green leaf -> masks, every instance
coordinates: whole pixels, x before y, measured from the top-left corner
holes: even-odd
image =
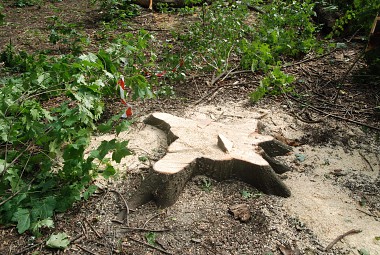
[[[116,129],[116,135],[118,136],[121,132],[126,131],[127,131],[131,124],[129,121],[123,120],[120,124],[116,126],[115,131]]]
[[[148,232],[145,236],[145,237],[147,241],[150,245],[155,246],[156,244],[156,233],[152,232]]]
[[[306,158],[307,157],[303,154],[298,154],[300,153],[296,154],[295,155],[296,159],[301,162],[304,162]]]
[[[50,196],[40,201],[38,201],[38,202],[34,204],[32,211],[33,218],[44,219],[48,218],[52,216],[53,216],[53,212],[56,206],[56,201],[55,197],[51,196]]]
[[[19,208],[14,215],[12,219],[13,221],[17,221],[17,225],[18,233],[21,234],[25,232],[25,231],[29,229],[31,220],[30,218],[30,214],[29,210],[21,208]]]
[[[54,223],[52,219],[51,218],[47,218],[49,219],[40,220],[36,222],[31,224],[31,230],[34,235],[40,235],[39,230],[40,229],[44,227],[50,228],[54,228]]]
[[[86,200],[96,191],[98,187],[95,185],[90,185],[87,189],[83,194],[83,198]]]
[[[1,159],[0,160],[0,175],[1,175],[5,168],[6,162],[5,160]]]
[[[68,236],[66,233],[62,232],[63,233],[54,234],[53,233],[47,241],[46,244],[47,247],[55,249],[63,249],[67,248],[70,243]]]
[[[252,193],[248,191],[244,190],[242,192],[242,196],[244,199],[248,199],[248,198],[252,197]]]
[[[362,248],[363,249],[358,250],[359,254],[362,255],[370,255],[370,253],[366,250]]]
[[[115,150],[112,155],[112,160],[113,160],[118,163],[120,163],[122,158],[126,157],[124,156],[132,155],[132,153],[127,147],[129,141],[128,140],[126,141],[118,142],[117,141]]]
[[[116,172],[115,168],[111,165],[107,165],[107,167],[106,168],[102,174],[103,177],[107,179],[115,174]]]
[[[116,139],[113,139],[109,141],[102,141],[99,147],[91,153],[91,157],[92,156],[99,159],[100,160],[104,159],[104,158],[109,152],[110,151],[115,149],[116,147]]]

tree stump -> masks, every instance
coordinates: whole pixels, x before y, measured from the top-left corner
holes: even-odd
[[[153,113],[143,122],[163,130],[167,135],[168,147],[167,154],[154,164],[153,168],[137,190],[129,199],[128,204],[130,208],[136,208],[154,199],[158,207],[163,208],[173,205],[183,190],[187,182],[196,175],[204,175],[219,181],[231,179],[236,179],[252,185],[264,193],[286,197],[290,196],[290,192],[277,175],[290,169],[273,158],[273,157],[286,154],[291,151],[290,147],[276,140],[270,136],[259,134],[257,130],[257,120],[246,120],[242,123],[228,125],[210,121],[197,121],[183,118],[164,113]]]

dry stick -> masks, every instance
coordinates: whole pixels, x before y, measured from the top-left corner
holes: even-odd
[[[355,209],[369,216],[373,217],[377,219],[379,217],[369,212],[363,210],[359,208],[357,208]]]
[[[129,230],[134,231],[138,231],[153,232],[166,232],[171,230],[169,229],[150,229],[135,227],[121,227],[121,229]]]
[[[147,246],[151,248],[159,251],[165,254],[167,254],[171,255],[173,254],[160,248],[149,244],[149,243],[144,242],[131,237],[127,237],[130,239],[136,242]]]
[[[336,49],[334,49],[331,51],[326,53],[319,56],[314,57],[302,60],[298,62],[285,64],[285,65],[281,67],[284,68],[285,68],[297,65],[308,62],[319,59],[331,54],[332,53],[336,51]]]
[[[90,225],[90,222],[86,219],[83,220],[89,225],[92,230],[96,235],[97,237],[101,239],[102,237],[97,231],[94,227],[94,225],[93,227],[91,223]]]
[[[69,241],[71,242],[72,243],[73,243],[77,241],[82,237],[83,237],[83,233],[81,233],[77,235]]]
[[[369,166],[371,170],[371,171],[375,171],[374,170],[368,159],[359,151],[359,154],[365,161]]]
[[[76,245],[76,246],[86,252],[94,255],[98,255],[98,254],[91,251],[86,248],[81,246],[77,244]]]
[[[365,53],[365,49],[363,49],[361,53],[359,55],[354,61],[350,68],[341,76],[341,80],[343,80],[352,70],[356,64],[360,59],[361,58],[363,57]]]
[[[23,189],[19,190],[6,199],[0,202],[0,206],[1,206],[16,196],[22,191],[22,190]],[[26,191],[28,191],[30,189],[31,185],[35,178],[33,178],[29,183],[28,187]]]
[[[162,214],[164,214],[162,212],[154,215],[150,218],[143,224],[142,228],[144,228],[148,222],[157,217],[161,215]]]
[[[370,125],[357,121],[343,117],[329,113],[326,112],[315,107],[305,103],[293,97],[289,96],[291,99],[297,102],[302,104],[303,105],[308,107],[313,110],[326,115],[329,116],[334,117],[334,118],[349,122],[366,127],[372,129],[379,131],[380,131],[380,128]]]
[[[29,251],[34,248],[40,245],[43,245],[43,243],[39,243],[35,244],[20,251],[12,255],[17,255],[22,254],[28,251]]]
[[[199,99],[193,103],[193,105],[197,105],[202,102],[205,98],[210,97],[211,99],[215,97],[216,93],[221,89],[226,87],[242,85],[246,85],[250,83],[241,82],[243,83],[230,84],[226,84],[216,87],[210,91],[210,92],[203,96]]]
[[[336,243],[345,237],[352,234],[356,234],[362,232],[362,230],[357,230],[353,229],[339,236],[330,243],[325,249],[325,251],[327,251],[331,249]]]
[[[110,190],[110,191],[118,194],[122,200],[124,204],[126,210],[126,214],[125,219],[127,225],[129,225],[128,217],[130,212],[129,207],[126,201],[120,192],[119,192],[115,190]]]

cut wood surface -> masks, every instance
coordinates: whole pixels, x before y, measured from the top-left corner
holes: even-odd
[[[168,147],[166,155],[154,164],[152,171],[144,180],[141,185],[128,201],[130,207],[135,208],[153,199],[159,207],[166,207],[174,204],[189,179],[196,175],[204,175],[218,180],[237,179],[252,185],[263,192],[286,197],[290,196],[290,191],[278,177],[276,173],[282,173],[290,169],[271,157],[287,154],[291,150],[288,146],[279,142],[270,136],[259,134],[257,130],[258,121],[254,119],[248,119],[236,124],[229,125],[208,120],[194,120],[178,117],[165,113],[153,113],[143,122],[163,130],[167,135]]]

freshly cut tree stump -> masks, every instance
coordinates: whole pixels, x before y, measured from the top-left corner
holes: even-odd
[[[257,120],[247,120],[239,124],[228,125],[216,122],[206,121],[197,121],[178,117],[164,113],[153,113],[143,122],[163,130],[167,135],[168,147],[167,154],[160,160],[155,163],[152,170],[129,200],[128,204],[130,208],[135,208],[152,200],[156,202],[157,206],[163,208],[174,204],[183,190],[187,182],[196,175],[204,175],[219,181],[230,179],[236,179],[252,185],[264,193],[286,197],[290,196],[290,192],[275,172],[282,173],[290,169],[271,157],[283,155],[291,151],[290,147],[277,141],[272,137],[257,133]]]

